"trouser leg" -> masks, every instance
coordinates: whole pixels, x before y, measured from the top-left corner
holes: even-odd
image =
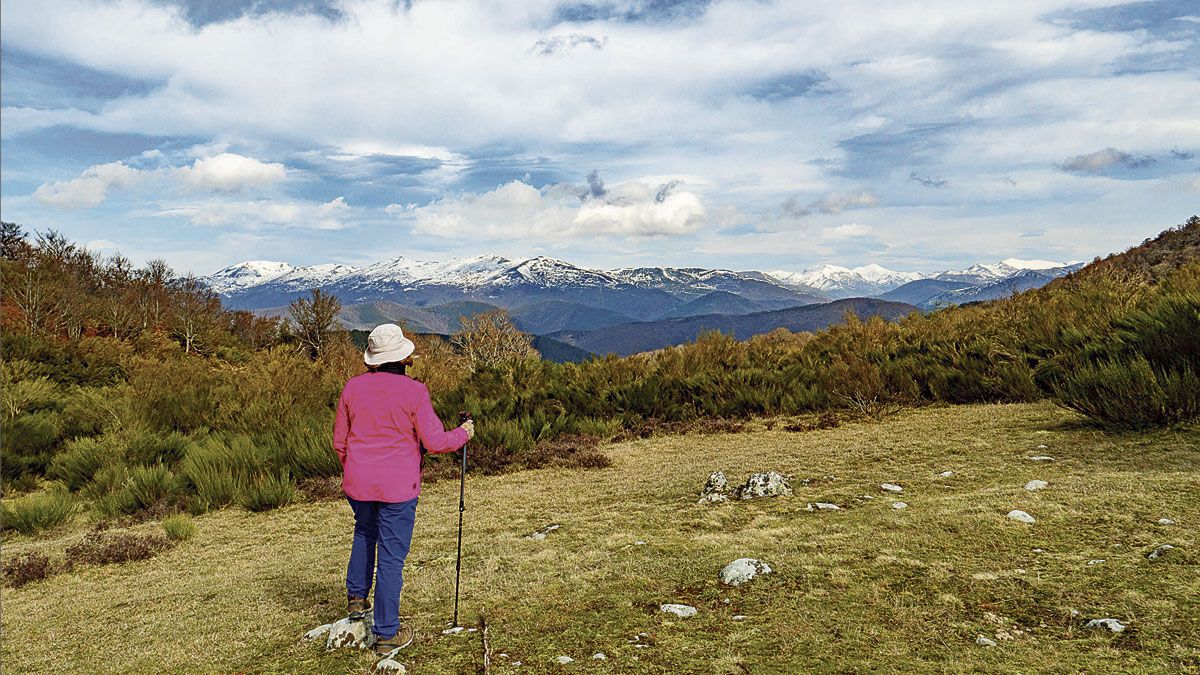
[[[400,597],[403,584],[403,566],[410,548],[417,502],[415,498],[405,502],[390,504],[386,503],[380,504],[378,524],[379,537],[378,542],[379,556],[374,601],[374,632],[378,637],[389,638],[399,630],[399,611]]]
[[[366,598],[370,592],[375,569],[377,544],[379,536],[379,502],[361,501],[347,497],[355,516],[355,522],[353,540],[347,571],[346,586],[348,596]]]

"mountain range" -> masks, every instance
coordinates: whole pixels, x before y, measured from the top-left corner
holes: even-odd
[[[344,303],[340,321],[349,328],[368,328],[385,321],[400,321],[416,332],[451,333],[459,327],[459,318],[498,307],[507,310],[521,330],[593,353],[630,353],[688,341],[704,330],[720,329],[740,338],[781,327],[812,331],[839,320],[846,309],[892,319],[911,311],[999,298],[1044,285],[1081,267],[1049,261],[1013,259],[938,272],[898,272],[873,264],[855,268],[824,265],[800,271],[779,270],[768,272],[694,268],[644,267],[600,271],[542,256],[520,259],[486,255],[433,262],[397,257],[365,267],[331,264],[296,267],[285,262],[249,261],[227,267],[202,279],[229,307],[269,315],[284,315],[288,303],[317,287],[335,295]],[[873,298],[873,302],[836,303],[850,299]],[[825,310],[792,311],[812,306],[831,308]],[[576,350],[563,348],[561,353],[576,354]]]

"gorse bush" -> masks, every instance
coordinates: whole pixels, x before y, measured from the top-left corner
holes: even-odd
[[[69,490],[77,492],[90,482],[102,467],[116,462],[118,457],[115,450],[107,440],[88,437],[77,439],[68,443],[64,450],[56,455],[51,464],[48,474],[51,478],[63,481]]]
[[[196,528],[194,520],[189,516],[185,514],[175,514],[163,519],[161,523],[165,534],[168,540],[176,542],[188,540],[194,535]]]
[[[129,442],[126,452],[126,456],[129,461],[136,464],[149,465],[161,464],[172,465],[182,459],[185,455],[191,442],[188,437],[177,432],[173,432],[166,434],[147,433],[135,435]]]
[[[44,492],[32,494],[0,505],[0,525],[5,530],[13,530],[25,534],[32,534],[62,525],[76,513],[77,505],[73,495],[63,489],[52,489]]]
[[[1157,370],[1141,355],[1126,359],[1115,359],[1084,365],[1067,375],[1055,388],[1055,398],[1063,405],[1085,415],[1103,426],[1126,429],[1144,429],[1168,425],[1196,418],[1200,413],[1200,379],[1190,368],[1175,371]]]
[[[297,494],[297,490],[289,474],[285,471],[278,474],[271,474],[261,475],[248,485],[241,500],[241,505],[251,511],[264,511],[282,507],[295,501]]]
[[[44,475],[51,461],[53,451],[62,439],[63,427],[61,417],[57,412],[41,411],[34,413],[23,414],[11,419],[6,419],[0,422],[0,436],[3,440],[4,458],[2,469],[3,477],[11,479],[25,474]]]

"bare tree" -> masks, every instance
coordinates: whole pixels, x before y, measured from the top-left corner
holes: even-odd
[[[187,352],[199,352],[206,351],[220,324],[221,312],[220,302],[216,295],[195,277],[190,275],[174,283],[172,304],[174,311],[172,326],[172,333],[181,343]]]
[[[337,316],[341,310],[341,303],[338,298],[317,288],[311,290],[311,299],[299,298],[289,304],[289,314],[296,327],[295,336],[308,350],[311,358],[316,359],[320,357],[338,328]]]
[[[532,346],[530,336],[520,331],[512,322],[507,313],[502,310],[495,310],[460,319],[461,329],[453,336],[452,341],[468,359],[472,370],[485,366],[497,366],[535,356],[537,352]]]

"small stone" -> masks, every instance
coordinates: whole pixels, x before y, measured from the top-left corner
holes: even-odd
[[[1087,565],[1091,566],[1103,564],[1107,561],[1104,559],[1092,559],[1087,562]]]
[[[1175,546],[1168,544],[1163,544],[1158,546],[1152,551],[1147,554],[1146,558],[1150,560],[1156,560],[1163,557],[1176,548]]]
[[[561,525],[557,524],[551,524],[529,535],[526,538],[537,541],[545,540],[549,534],[561,528]]]
[[[1126,626],[1118,620],[1114,618],[1101,618],[1088,621],[1084,628],[1093,629],[1106,629],[1114,633],[1120,633],[1126,630]]]
[[[896,510],[902,510],[908,508],[908,504],[904,502],[897,501],[892,503],[892,508]]]
[[[982,635],[979,635],[976,640],[975,643],[980,646],[987,647],[996,647],[997,643],[993,640],[986,637]]]
[[[1044,444],[1039,444],[1035,449],[1041,450],[1048,449],[1048,446]]]
[[[568,656],[564,655],[560,655],[553,660],[561,665],[566,665],[574,662],[574,659]]]
[[[701,496],[696,503],[701,504],[706,504],[726,502],[728,501],[728,497],[724,494],[720,493],[709,493]]]
[[[374,669],[374,673],[378,674],[393,675],[407,675],[407,668],[402,664],[394,659],[391,654],[377,663]]]
[[[509,654],[505,653],[501,653],[497,654],[498,658],[505,658],[505,659],[509,658]]]
[[[833,503],[817,502],[807,504],[806,510],[810,511],[819,510],[841,510],[841,507]]]
[[[331,625],[326,638],[326,650],[341,649],[364,649],[368,647],[373,637],[371,633],[372,615],[369,614],[361,620],[352,621],[348,618],[344,618]]]
[[[1005,618],[991,611],[988,611],[983,614],[984,619],[990,623],[1003,626],[1006,622]]]
[[[470,633],[478,632],[478,630],[479,629],[471,627],[473,628],[467,628],[467,632]]]
[[[861,495],[856,499],[863,500],[874,500],[875,498],[874,496],[870,495]]]
[[[453,635],[464,632],[466,629],[461,626],[456,626],[443,630],[442,633],[444,635]]]
[[[1157,524],[1166,526],[1167,525],[1171,525],[1176,524],[1174,520],[1170,518],[1162,518],[1157,521]]]
[[[1032,549],[1033,554],[1034,553],[1043,553],[1044,551],[1044,549],[1039,548],[1036,548]]]
[[[1048,486],[1048,482],[1041,480],[1031,480],[1024,485],[1024,490],[1034,491],[1046,489]]]
[[[695,616],[697,613],[697,609],[692,606],[681,604],[662,604],[659,610],[664,613],[670,613],[682,618],[689,618]]]
[[[646,545],[647,542],[643,540],[637,540],[636,542],[635,540],[635,545],[639,546]]]
[[[744,615],[734,615],[732,618],[733,621],[744,621],[747,617]]]
[[[1041,462],[1051,462],[1056,461],[1054,457],[1042,455],[1028,457],[1028,461]]]
[[[1076,618],[1080,616],[1081,614],[1078,609],[1071,608],[1070,613],[1071,617]]]
[[[789,479],[778,472],[768,470],[768,472],[751,474],[745,483],[737,487],[734,491],[734,497],[743,500],[766,497],[789,496],[793,493]]]
[[[899,485],[891,483],[884,483],[880,485],[882,490],[894,493],[899,493],[903,491],[903,488]]]
[[[1031,524],[1036,522],[1035,518],[1026,512],[1019,510],[1012,510],[1006,515],[1010,519],[1024,523]]]
[[[593,660],[602,661],[606,661],[608,658],[606,654],[602,652],[596,652],[592,657]]]
[[[333,624],[325,624],[306,632],[301,639],[304,641],[314,641],[325,637],[329,632]]]
[[[720,571],[719,578],[723,583],[733,586],[738,586],[749,581],[762,574],[772,573],[772,569],[766,564],[756,559],[748,558],[740,558],[731,562]]]
[[[943,478],[949,478],[954,476],[955,472],[947,470],[940,473],[938,475]]]

